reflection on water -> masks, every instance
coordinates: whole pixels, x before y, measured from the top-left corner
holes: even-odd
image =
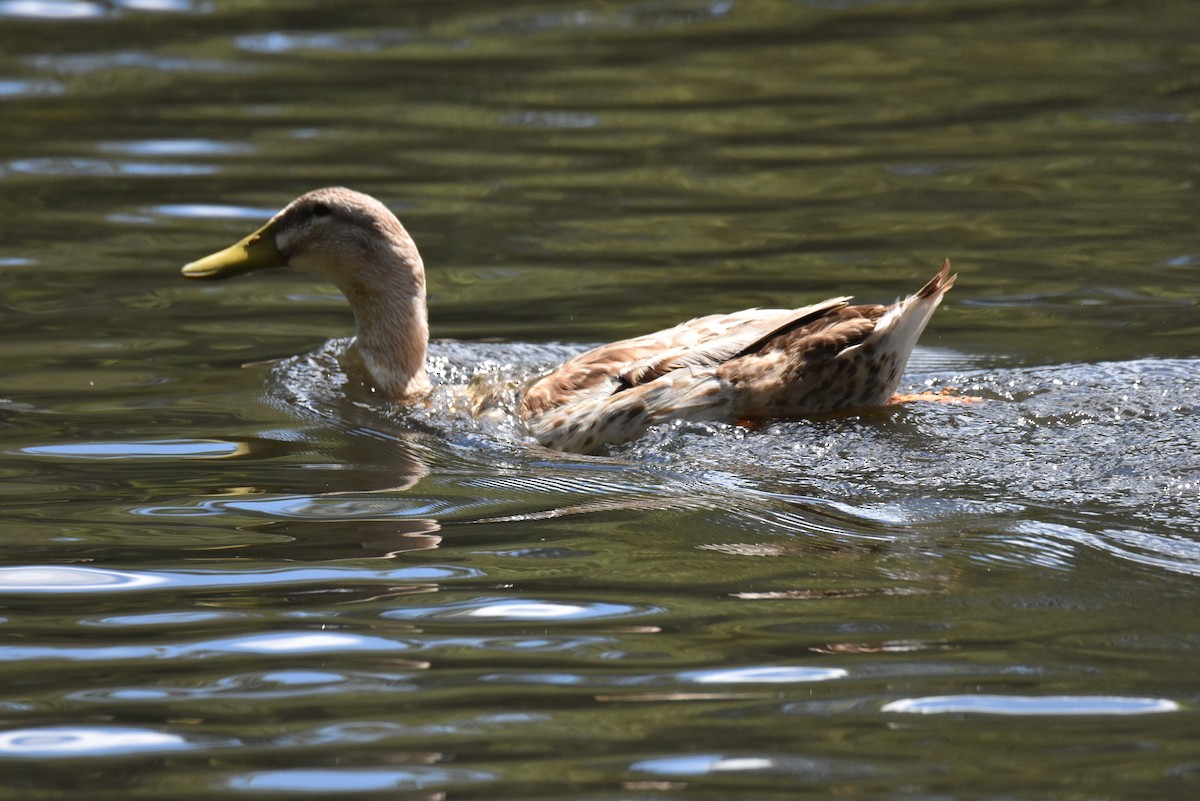
[[[1179,711],[1179,705],[1172,701],[1161,699],[1111,697],[1062,697],[1052,696],[1034,697],[974,695],[970,696],[905,699],[885,705],[881,711],[925,714],[958,713],[1061,716],[1066,715],[1128,715]]]
[[[81,729],[62,727],[8,731],[0,736],[0,758],[17,756],[27,758],[96,756],[180,750],[187,748],[188,744],[182,737],[156,732],[126,728],[104,727]]]
[[[248,4],[209,0],[0,0],[0,519],[2,783],[12,797],[714,798],[1196,797],[1196,579],[1200,566],[1195,104],[1197,12],[1191,3],[1124,4],[705,1]],[[855,290],[863,301],[891,302],[947,255],[962,275],[915,353],[903,389],[951,389],[985,398],[971,407],[924,403],[748,429],[691,423],[662,427],[599,458],[554,453],[531,445],[504,410],[477,420],[457,404],[453,387],[484,379],[508,403],[524,381],[584,348],[719,310],[796,305]],[[343,299],[317,279],[282,272],[211,287],[182,283],[177,266],[234,238],[303,190],[345,183],[386,200],[418,240],[428,267],[437,402],[426,409],[391,409],[341,369],[350,322]]]

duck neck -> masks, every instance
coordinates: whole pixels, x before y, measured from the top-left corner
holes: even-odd
[[[363,280],[341,287],[355,313],[356,331],[355,347],[366,369],[380,391],[393,398],[408,398],[422,395],[431,388],[426,366],[426,357],[429,334],[427,316],[425,280],[422,262],[414,250],[410,253],[395,253],[394,258],[397,263],[373,272]]]

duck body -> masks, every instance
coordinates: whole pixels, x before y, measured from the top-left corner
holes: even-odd
[[[896,390],[914,345],[941,299],[954,283],[948,259],[935,277],[913,295],[892,305],[850,305],[846,296],[795,309],[756,309],[704,316],[658,332],[604,345],[574,357],[527,387],[518,408],[526,428],[540,444],[558,450],[589,453],[639,437],[648,427],[673,420],[742,422],[794,417],[887,403]],[[260,229],[233,246],[184,266],[184,277],[214,279],[262,268],[293,266],[331,279],[347,298],[356,316],[355,346],[371,381],[386,395],[407,402],[420,400],[431,390],[425,363],[428,338],[424,267],[414,242],[391,212],[374,198],[341,187],[313,191],[296,199]]]
[[[527,427],[539,442],[560,450],[587,452],[637,437],[650,426],[676,419],[703,421],[750,422],[799,417],[851,408],[883,405],[894,395],[912,349],[942,297],[954,282],[947,260],[939,273],[915,294],[893,305],[850,305],[844,296],[797,309],[750,309],[730,314],[704,316],[656,333],[602,346],[577,356],[531,386],[523,395],[522,410]]]

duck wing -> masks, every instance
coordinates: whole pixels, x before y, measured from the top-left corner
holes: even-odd
[[[649,383],[677,370],[712,368],[758,347],[775,337],[806,325],[847,305],[849,297],[838,297],[798,309],[780,310],[749,309],[731,314],[707,315],[658,332],[600,346],[575,357],[539,380],[526,391],[522,403],[525,417],[543,413],[551,409],[599,395],[607,396]]]
[[[711,368],[756,350],[770,340],[806,326],[846,306],[851,298],[847,297],[829,299],[806,307],[782,311],[772,310],[744,319],[745,312],[722,316],[724,325],[712,325],[712,318],[699,318],[710,324],[706,327],[712,334],[697,341],[675,344],[669,339],[661,343],[657,351],[629,365],[618,374],[622,388],[630,388],[654,381],[676,370]],[[764,310],[747,310],[753,314]]]

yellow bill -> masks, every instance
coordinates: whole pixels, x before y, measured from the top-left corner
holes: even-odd
[[[182,269],[182,275],[187,278],[196,279],[221,279],[260,269],[285,266],[286,260],[278,249],[275,240],[275,220],[272,220],[261,228],[230,247],[185,265]]]

